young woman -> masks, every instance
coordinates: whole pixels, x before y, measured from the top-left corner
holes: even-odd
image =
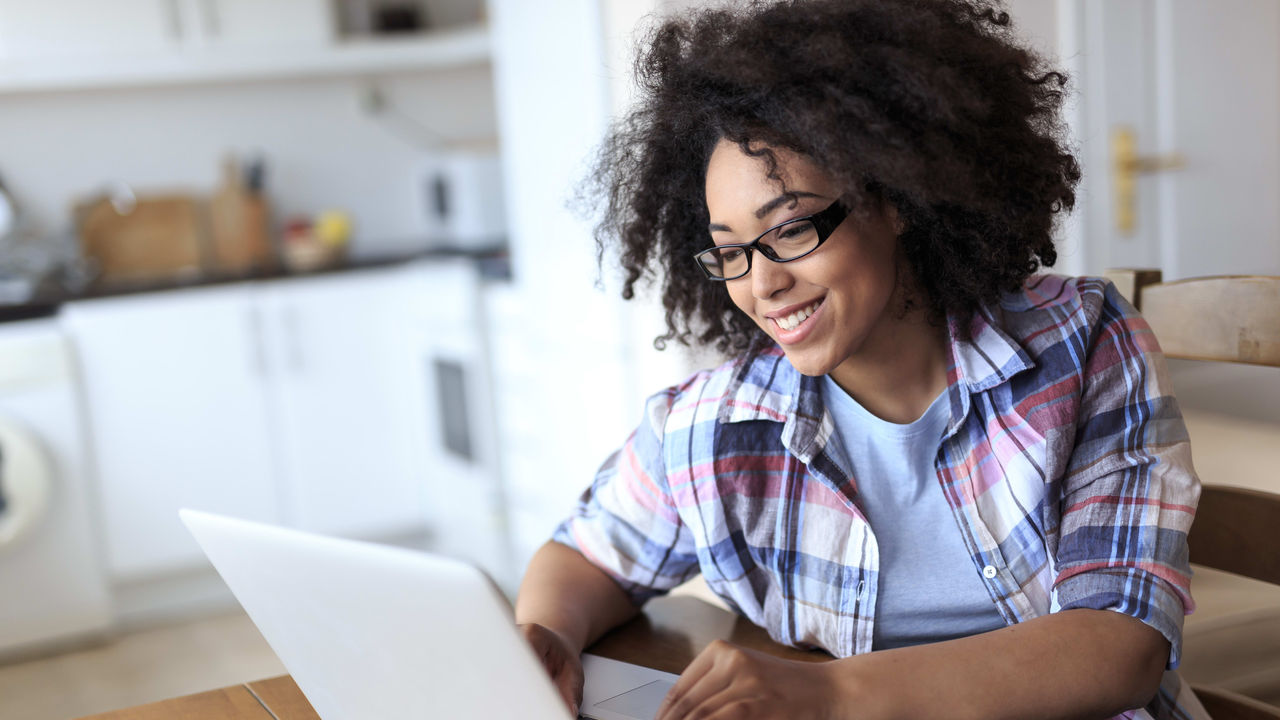
[[[597,176],[607,212],[600,236],[606,250],[618,244],[629,298],[635,284],[653,276],[661,282],[669,339],[713,345],[734,359],[651,397],[639,428],[604,466],[573,515],[531,562],[517,602],[517,619],[571,705],[581,700],[581,649],[634,614],[644,601],[700,573],[723,601],[787,645],[824,648],[838,659],[825,664],[794,663],[717,642],[695,660],[669,694],[658,718],[1154,718],[1203,716],[1172,670],[1178,664],[1182,616],[1191,609],[1186,537],[1199,493],[1186,434],[1155,339],[1131,306],[1104,280],[1033,274],[1056,260],[1051,234],[1056,213],[1071,209],[1080,169],[1064,145],[1058,116],[1065,79],[1012,39],[1006,15],[984,3],[955,0],[794,0],[695,13],[657,27],[637,65],[643,98],[605,144]]]

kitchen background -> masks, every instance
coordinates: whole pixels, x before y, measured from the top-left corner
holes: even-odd
[[[702,3],[697,0],[64,0],[0,0],[0,385],[0,717],[68,717],[254,677],[275,667],[253,630],[231,614],[234,602],[177,520],[176,508],[190,506],[329,533],[428,548],[477,561],[513,593],[525,563],[637,421],[645,396],[716,360],[678,347],[654,351],[662,311],[652,297],[619,301],[612,271],[597,272],[589,218],[569,207],[596,143],[628,101],[632,44],[646,17]],[[1073,71],[1082,88],[1069,117],[1087,169],[1081,209],[1063,229],[1059,272],[1094,272],[1124,264],[1164,267],[1171,277],[1221,272],[1280,272],[1279,223],[1268,215],[1222,244],[1112,238],[1105,133],[1128,96],[1098,78],[1126,77],[1113,49],[1126,23],[1150,29],[1160,59],[1171,10],[1194,14],[1194,4],[1076,0],[1014,0],[1008,4],[1020,34]],[[1232,375],[1184,363],[1173,368],[1193,429],[1201,474],[1280,490],[1276,377],[1245,368]],[[1269,136],[1251,145],[1249,191],[1274,200],[1280,168],[1280,44],[1273,36],[1251,47],[1263,75],[1242,81]],[[149,669],[105,674],[84,655],[134,643],[153,646]],[[232,677],[193,665],[184,683],[162,684],[156,665],[185,663],[214,637],[231,640],[211,655]],[[1163,105],[1133,110],[1139,125],[1161,128],[1157,150],[1170,138]],[[1151,179],[1139,196],[1144,221],[1170,189]],[[1274,31],[1280,14],[1253,6],[1268,17],[1242,20]],[[72,676],[91,691],[54,697]],[[1190,149],[1187,182],[1204,178]],[[156,632],[194,627],[181,641]]]

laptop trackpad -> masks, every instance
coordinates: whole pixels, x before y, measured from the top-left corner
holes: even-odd
[[[648,720],[654,717],[664,698],[675,683],[667,680],[656,680],[647,684],[629,691],[606,701],[596,703],[595,707],[639,720]]]
[[[666,695],[679,679],[678,675],[590,654],[584,652],[582,659],[585,678],[582,706],[582,715],[600,720],[652,720]]]

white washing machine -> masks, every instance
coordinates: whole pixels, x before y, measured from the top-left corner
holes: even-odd
[[[98,546],[84,434],[73,359],[68,341],[53,319],[0,323],[0,656],[104,630],[113,622],[109,590]]]

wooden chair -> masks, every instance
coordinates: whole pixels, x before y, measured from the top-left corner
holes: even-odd
[[[1111,270],[1106,274],[1143,314],[1153,330],[1165,355],[1171,358],[1242,363],[1280,367],[1280,277],[1238,276],[1196,278],[1162,284],[1159,270]],[[1202,496],[1189,537],[1191,563],[1280,586],[1280,495],[1256,490],[1215,484],[1212,478],[1203,478]],[[1193,685],[1193,689],[1215,720],[1280,719],[1280,708],[1222,688]]]

